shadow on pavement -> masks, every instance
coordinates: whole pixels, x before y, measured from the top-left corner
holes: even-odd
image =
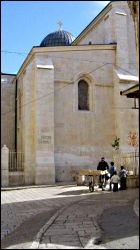
[[[78,195],[76,196],[80,195],[78,196],[85,194],[89,195],[92,194],[101,194],[101,193],[103,194],[108,193],[112,193],[107,189],[103,191],[102,190],[101,188],[94,188],[96,189],[92,192],[89,191],[89,186],[73,186],[76,188],[76,187],[79,188],[79,187],[82,189],[78,190],[72,190],[64,192],[57,194],[59,196],[66,195],[64,196],[71,195]],[[83,187],[83,189],[81,188]]]
[[[84,190],[76,190],[64,192],[58,194],[58,196],[64,195],[68,196],[66,195],[76,195],[89,194],[89,189],[87,186],[87,190],[83,189]]]
[[[42,213],[40,213],[26,220],[10,234],[3,239],[1,241],[1,249],[5,249],[10,247],[11,249],[29,249],[34,239],[34,238],[42,226],[44,226],[45,222],[50,219],[51,215],[52,217],[56,211],[57,210],[52,210]],[[13,248],[12,247],[13,245]]]
[[[117,240],[124,238],[124,239],[130,237],[135,236],[139,236],[139,222],[138,218],[133,209],[134,200],[132,203],[132,201],[127,204],[129,205],[119,206],[113,207],[109,209],[105,209],[103,213],[98,220],[98,223],[101,229],[102,234],[101,238],[102,242],[102,244],[112,241]],[[131,250],[131,245],[130,248]]]
[[[60,197],[57,195],[58,198],[51,198],[38,200],[10,203],[11,210],[17,212],[17,221],[18,217],[22,216],[22,213],[27,214],[29,213],[30,215],[17,229],[8,236],[4,238],[1,242],[1,248],[4,249],[9,247],[12,249],[20,249],[22,248],[27,249],[29,248],[28,244],[32,242],[37,233],[40,229],[50,218],[57,210],[61,208],[67,204],[71,204],[76,201],[80,204],[80,206],[77,204],[78,217],[74,219],[74,223],[77,223],[77,230],[79,230],[78,225],[79,221],[84,220],[84,218],[79,216],[80,208],[87,212],[89,207],[92,211],[92,206],[95,206],[97,204],[101,206],[105,203],[108,203],[112,201],[112,205],[117,207],[110,208],[104,212],[99,220],[99,224],[102,230],[102,242],[112,241],[114,239],[119,239],[124,237],[130,237],[134,235],[138,235],[139,230],[138,223],[138,218],[135,214],[133,210],[133,204],[135,196],[137,196],[136,191],[129,195],[128,191],[115,194],[111,193],[105,193],[101,191],[91,193],[97,195],[89,195],[89,191],[87,186],[87,190],[79,190],[64,192],[59,195],[65,194],[66,197]],[[59,244],[68,247],[68,242],[64,241],[63,232],[61,232],[61,228],[59,228],[59,235],[57,235],[57,240],[59,237]],[[79,195],[85,194],[84,198],[92,202],[88,204],[82,200],[80,201],[76,200],[76,197],[67,196],[71,194]],[[129,205],[120,207],[117,204],[121,197],[122,200],[129,199]],[[93,212],[88,215],[89,220],[93,221],[94,216]],[[5,211],[9,204],[2,204],[1,206]],[[91,239],[93,235],[87,235],[87,243]],[[54,239],[54,243],[57,244],[56,237]],[[12,245],[17,245],[17,247],[11,248]],[[71,242],[72,246],[74,246],[73,240]],[[20,211],[23,206],[24,210]]]

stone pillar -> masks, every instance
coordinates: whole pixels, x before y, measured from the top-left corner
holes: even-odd
[[[35,184],[35,139],[34,141],[35,135],[35,113],[34,115],[35,109],[35,105],[34,98],[35,100],[34,91],[35,93],[34,86],[35,85],[34,78],[34,66],[33,61],[26,67],[26,71],[23,74],[19,80],[19,85],[20,87],[20,82],[21,80],[23,90],[22,103],[22,121],[21,119],[22,124],[21,131],[22,132],[21,139],[22,137],[21,149],[18,145],[18,151],[22,149],[24,153],[24,171],[25,185],[31,185]],[[19,137],[19,132],[18,135]]]
[[[51,59],[46,56],[36,55],[35,62],[35,87],[36,91],[35,116],[35,137],[36,135],[35,142],[35,184],[55,184],[55,176],[54,153],[54,68]]]
[[[1,151],[2,151],[1,154],[2,154],[1,157],[1,173],[2,187],[7,187],[9,184],[9,172],[8,168],[9,158],[9,149],[5,146],[7,145],[4,145]]]

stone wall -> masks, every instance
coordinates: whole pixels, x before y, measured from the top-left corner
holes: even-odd
[[[103,150],[108,150],[112,148],[109,143],[114,135],[114,122],[110,123],[110,119],[114,120],[114,110],[108,108],[113,104],[113,68],[112,64],[105,64],[102,62],[109,61],[114,63],[115,57],[115,47],[111,45],[107,46],[100,46],[81,48],[79,45],[76,49],[68,47],[65,52],[58,49],[53,53],[49,51],[42,55],[38,52],[28,66],[24,75],[19,77],[18,82],[20,83],[23,77],[23,103],[31,103],[23,108],[23,115],[21,123],[23,123],[22,136],[23,149],[25,154],[25,180],[28,180],[27,183],[47,183],[55,178],[58,180],[68,180],[72,179],[70,172],[76,168],[81,168],[85,166],[92,166],[96,167],[97,162],[100,158]],[[88,82],[89,87],[90,111],[79,111],[77,106],[78,94],[78,80],[84,79]],[[48,65],[54,67],[54,78],[52,69],[47,70]],[[106,114],[106,119],[103,118],[101,123],[101,116]],[[102,60],[98,59],[102,53]],[[50,64],[49,60],[54,62]],[[100,68],[97,73],[97,68]],[[30,101],[34,99],[37,101]]]
[[[80,51],[80,45],[76,51],[61,53],[62,58],[59,58],[59,54],[55,53],[56,57],[58,57],[57,61],[54,61],[55,75],[55,107],[54,111],[55,127],[55,157],[56,179],[57,181],[70,180],[72,171],[82,168],[96,168],[98,161],[105,152],[111,150],[110,142],[115,134],[114,111],[112,108],[113,104],[113,64],[102,66],[105,62],[114,62],[115,58],[115,49],[104,49],[104,46],[97,46],[93,47],[91,44],[90,50],[86,50],[84,47],[82,51]],[[78,82],[81,78],[87,81],[89,85],[89,93],[90,111],[84,111],[78,110]],[[72,81],[71,83],[65,82],[65,80]],[[97,48],[101,48],[98,51]]]
[[[16,85],[15,81],[13,81],[15,77],[15,75],[7,74],[2,74],[1,77],[1,147],[3,147],[4,143],[9,149],[10,150],[15,150],[15,93]]]
[[[121,67],[127,70],[130,70],[131,73],[135,74],[137,73],[136,64],[136,46],[134,46],[135,42],[135,36],[134,23],[130,14],[130,13],[127,2],[125,1],[113,1],[110,6],[107,10],[100,14],[100,15],[91,26],[91,28],[87,32],[87,34],[85,30],[85,35],[78,41],[77,42],[78,45],[82,45],[89,44],[90,41],[93,44],[106,44],[117,43],[117,64]]]

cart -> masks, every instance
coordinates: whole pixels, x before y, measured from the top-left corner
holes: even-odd
[[[82,176],[88,177],[88,181],[89,191],[92,192],[94,191],[96,185],[99,185],[102,189],[103,191],[106,184],[105,178],[105,174],[109,173],[108,172],[106,169],[105,171],[97,170],[83,169],[79,171],[79,175]],[[101,178],[101,183],[99,180],[99,176],[101,176],[102,174],[103,178]]]

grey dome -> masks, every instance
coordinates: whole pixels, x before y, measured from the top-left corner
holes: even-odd
[[[42,41],[40,45],[40,47],[44,47],[57,46],[67,46],[71,44],[73,42],[74,38],[71,33],[68,32],[63,30],[58,30],[58,31],[48,34]]]

